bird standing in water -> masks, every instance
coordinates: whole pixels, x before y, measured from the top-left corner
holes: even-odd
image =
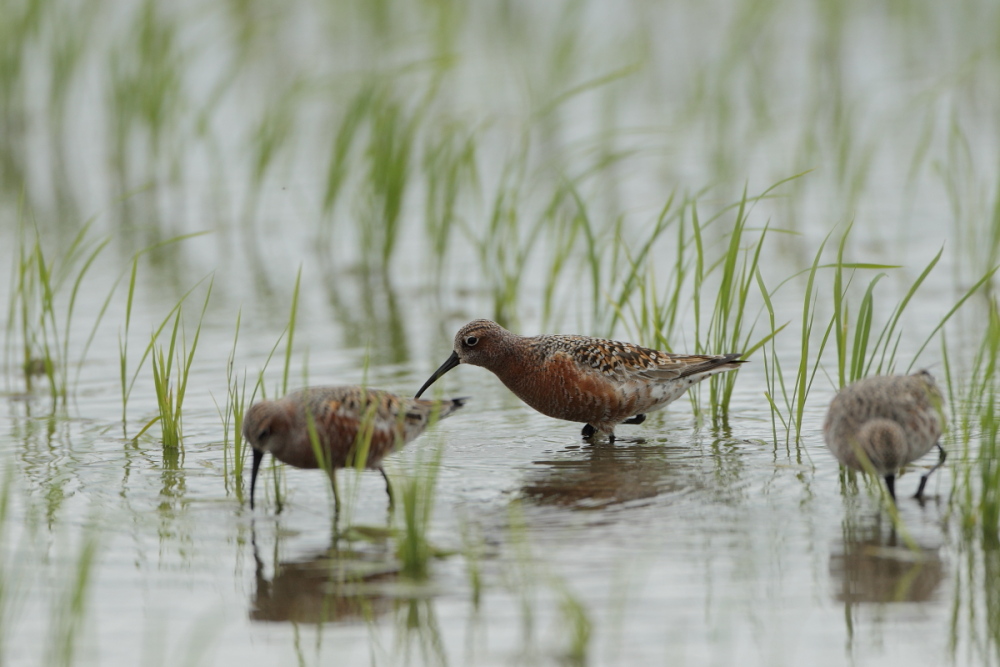
[[[353,464],[356,456],[367,448],[365,467],[379,471],[385,479],[391,507],[392,490],[382,464],[382,459],[422,433],[435,415],[438,420],[448,417],[464,404],[464,399],[437,401],[404,398],[387,392],[355,386],[328,386],[302,389],[277,400],[267,400],[256,403],[246,413],[243,424],[243,435],[253,448],[250,497],[250,507],[254,509],[254,490],[260,464],[265,452],[269,452],[278,460],[298,468],[322,468],[329,471],[337,502],[335,470]]]
[[[925,370],[911,375],[901,376],[875,376],[859,380],[841,390],[831,402],[824,426],[824,439],[830,450],[842,465],[862,471],[868,466],[884,478],[891,497],[895,500],[895,478],[900,469],[937,446],[940,452],[939,461],[921,478],[915,497],[921,499],[929,475],[945,463],[946,454],[939,442],[943,426],[943,398],[930,373]]]
[[[743,362],[738,354],[714,355],[690,355],[666,353],[623,342],[573,335],[543,335],[526,337],[514,334],[492,321],[479,318],[462,327],[455,337],[453,353],[432,375],[417,393],[417,398],[436,380],[461,363],[476,365],[491,371],[516,395],[534,409],[550,417],[585,424],[582,434],[588,438],[598,432],[613,441],[616,424],[642,424],[647,413],[664,407],[681,396],[693,385],[714,374],[737,369]]]

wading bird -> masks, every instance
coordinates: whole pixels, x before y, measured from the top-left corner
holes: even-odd
[[[736,353],[718,356],[673,354],[649,349],[628,343],[574,335],[543,335],[526,337],[514,334],[492,321],[479,318],[462,327],[455,337],[453,353],[431,376],[417,393],[417,398],[441,376],[462,363],[483,367],[492,372],[516,395],[534,409],[550,417],[585,424],[582,434],[587,438],[598,432],[613,441],[616,424],[642,424],[647,413],[664,407],[681,396],[693,385],[714,374],[737,369],[743,362]]]
[[[336,469],[353,465],[355,458],[366,452],[365,467],[379,471],[384,477],[391,507],[392,503],[392,489],[381,462],[384,457],[420,435],[432,420],[448,417],[464,404],[465,399],[437,401],[404,398],[387,392],[355,386],[331,386],[302,389],[277,400],[267,400],[256,403],[245,414],[242,433],[253,449],[250,497],[250,507],[254,509],[254,490],[260,464],[265,452],[269,452],[278,460],[298,468],[323,468],[329,472],[338,506],[335,475]]]
[[[929,372],[925,370],[908,376],[875,376],[859,380],[841,390],[831,402],[824,426],[824,436],[827,446],[842,465],[858,470],[872,469],[884,478],[890,495],[895,501],[895,476],[902,467],[924,455],[935,446],[940,450],[939,461],[921,477],[915,498],[921,498],[929,475],[945,463],[946,454],[939,442],[943,427],[942,396]]]

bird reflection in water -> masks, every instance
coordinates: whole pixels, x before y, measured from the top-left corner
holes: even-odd
[[[255,589],[251,602],[250,618],[255,621],[319,624],[328,623],[371,623],[384,615],[394,618],[397,632],[402,641],[396,643],[396,649],[406,656],[415,648],[438,664],[446,664],[440,629],[435,612],[433,594],[400,576],[400,566],[392,554],[392,545],[385,535],[366,535],[364,540],[348,541],[342,534],[334,538],[332,546],[309,557],[281,562],[276,558],[280,541],[275,546],[274,575],[268,580],[254,537],[252,541],[255,564]]]
[[[845,528],[845,537],[838,550],[830,555],[829,570],[834,583],[836,600],[850,604],[900,602],[925,602],[933,599],[935,591],[945,576],[944,565],[936,548],[908,545],[892,528],[886,534],[877,525],[861,528],[850,526]]]
[[[432,656],[435,663],[446,664],[441,634],[434,607],[434,598],[416,582],[400,576],[401,568],[393,553],[394,546],[386,533],[353,527],[354,537],[341,533],[335,536],[330,547],[308,557],[281,562],[277,557],[280,540],[275,544],[274,573],[270,579],[266,578],[264,563],[259,553],[254,535],[252,539],[255,564],[255,589],[251,602],[250,618],[255,621],[320,624],[327,623],[370,623],[385,615],[395,619],[398,636],[404,639],[395,646],[405,655],[415,647],[425,656]]]
[[[581,447],[564,450],[554,457],[533,462],[540,467],[530,471],[521,492],[524,497],[540,504],[568,506],[578,509],[597,509],[611,505],[652,498],[662,493],[683,490],[690,486],[687,480],[678,476],[677,470],[660,446],[648,445],[642,440],[620,439],[614,442],[598,441]]]
[[[315,554],[295,560],[280,562],[275,558],[274,574],[270,579],[266,578],[264,565],[254,540],[254,556],[256,565],[255,590],[251,603],[250,618],[255,621],[313,623],[353,621],[368,621],[394,608],[396,600],[387,594],[387,590],[398,578],[399,566],[383,548],[366,550],[334,545]]]

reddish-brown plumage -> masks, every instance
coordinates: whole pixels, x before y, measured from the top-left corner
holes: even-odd
[[[488,320],[475,320],[462,328],[456,336],[453,354],[431,377],[418,392],[417,397],[439,377],[462,362],[484,367],[493,372],[508,388],[531,407],[550,417],[587,424],[585,433],[596,431],[614,438],[614,426],[632,418],[632,423],[639,423],[647,412],[661,409],[685,393],[690,386],[713,374],[736,369],[742,362],[737,354],[715,356],[670,354],[623,342],[572,335],[545,335],[525,337],[514,334]]]
[[[366,450],[365,467],[381,470],[381,459],[422,433],[436,412],[438,418],[446,418],[463,404],[463,399],[437,401],[403,398],[387,392],[354,386],[308,388],[290,394],[281,399],[255,403],[244,417],[243,434],[254,450],[254,464],[251,483],[251,508],[257,471],[263,453],[269,452],[280,461],[299,468],[324,468],[332,471],[354,464],[354,458]],[[314,427],[318,447],[314,446],[311,435],[310,420]]]

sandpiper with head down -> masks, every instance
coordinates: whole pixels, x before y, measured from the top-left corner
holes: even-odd
[[[714,355],[690,355],[666,353],[623,342],[573,335],[543,335],[527,337],[514,334],[492,321],[479,318],[462,327],[455,337],[453,354],[432,375],[417,393],[417,398],[437,379],[461,363],[481,366],[494,373],[510,390],[531,407],[550,417],[584,424],[583,435],[603,434],[613,441],[615,426],[621,423],[639,424],[647,413],[664,407],[681,396],[693,385],[714,374],[737,369],[743,362],[738,354]]]
[[[364,467],[380,471],[386,481],[391,506],[392,500],[391,486],[382,466],[383,458],[422,433],[433,418],[443,419],[463,405],[465,399],[437,401],[404,398],[387,392],[355,386],[329,386],[302,389],[277,400],[267,400],[256,403],[246,413],[243,424],[243,435],[253,448],[250,496],[250,507],[254,508],[254,490],[260,464],[265,452],[269,452],[278,460],[298,468],[323,468],[328,470],[336,492],[335,470],[350,465],[361,450],[368,449]]]
[[[872,469],[884,478],[890,495],[895,501],[895,477],[899,470],[907,464],[918,459],[937,445],[940,452],[939,461],[921,477],[915,497],[921,498],[929,475],[945,462],[946,454],[939,442],[943,425],[942,396],[930,374],[926,370],[907,376],[875,376],[859,380],[841,390],[831,402],[824,426],[824,436],[827,446],[842,465],[858,470]]]

